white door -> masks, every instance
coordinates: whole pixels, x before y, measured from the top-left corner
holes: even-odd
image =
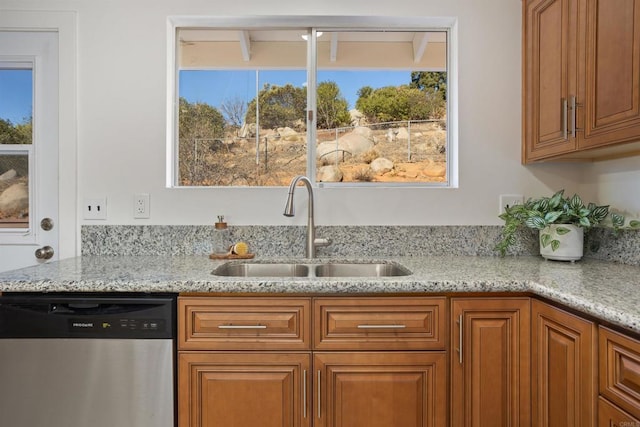
[[[0,272],[58,259],[58,54],[58,34],[54,32],[0,31]]]

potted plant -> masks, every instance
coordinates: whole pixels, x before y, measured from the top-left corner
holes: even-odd
[[[614,230],[617,231],[623,227],[625,222],[624,216],[610,211],[608,205],[599,206],[593,203],[584,204],[581,198],[576,194],[569,198],[564,196],[564,190],[560,190],[550,197],[543,197],[535,199],[529,199],[523,204],[517,204],[506,208],[504,213],[499,216],[505,222],[500,241],[495,247],[503,257],[510,246],[515,243],[517,230],[522,226],[539,230],[540,254],[547,259],[576,261],[583,256],[583,239],[584,231],[596,226],[609,217]],[[640,221],[631,221],[629,225],[633,228],[640,227]]]

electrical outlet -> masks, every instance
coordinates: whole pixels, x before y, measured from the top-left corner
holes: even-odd
[[[106,198],[102,197],[103,198],[85,198],[83,206],[83,218],[87,220],[107,220],[107,209]]]
[[[139,193],[134,196],[134,218],[139,218],[143,219],[146,218],[150,218],[150,195],[145,193]]]
[[[499,200],[499,214],[505,213],[505,207],[510,207],[517,204],[523,204],[524,200],[524,195],[509,194],[511,195],[500,195]]]

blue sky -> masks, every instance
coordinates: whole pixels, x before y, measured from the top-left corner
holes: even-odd
[[[19,124],[24,122],[31,116],[32,108],[32,71],[28,70],[0,69],[0,118],[11,121],[14,124]]]
[[[187,71],[182,70],[180,73],[179,94],[190,102],[203,102],[219,108],[224,100],[238,98],[248,103],[256,96],[256,76],[254,70],[239,70],[233,71],[209,70]],[[349,109],[354,108],[357,97],[357,91],[364,86],[370,86],[375,89],[386,86],[394,86],[410,83],[411,71],[369,71],[365,70],[343,71],[323,71],[319,70],[317,78],[318,82],[333,81],[337,83],[349,104]],[[293,71],[273,70],[272,71],[259,71],[259,88],[263,87],[264,83],[282,86],[288,83],[300,87],[306,84],[306,70]]]
[[[238,98],[248,103],[256,96],[256,78],[254,70],[241,70],[237,71],[180,71],[179,93],[190,102],[203,102],[219,108],[224,100]],[[10,121],[15,124],[22,123],[31,116],[32,106],[32,70],[11,70],[0,70],[0,118]],[[410,71],[379,71],[355,70],[353,71],[318,71],[318,82],[333,81],[337,83],[349,104],[349,109],[354,108],[357,97],[357,91],[364,86],[376,88],[410,83]],[[262,88],[265,83],[282,86],[288,83],[300,87],[306,84],[306,74],[304,70],[294,71],[273,70],[259,72],[259,87]]]

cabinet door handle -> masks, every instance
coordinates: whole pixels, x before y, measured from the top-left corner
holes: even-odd
[[[406,328],[406,325],[402,324],[361,324],[357,325],[358,330],[359,329],[401,329]]]
[[[265,329],[268,327],[265,325],[218,325],[219,330],[220,329]]]
[[[462,313],[459,317],[458,321],[459,325],[459,363],[463,365],[463,316]]]
[[[577,105],[576,98],[575,96],[570,96],[570,105],[569,107],[571,111],[571,135],[574,139],[576,136],[576,119],[577,115],[576,110]]]
[[[303,398],[303,418],[307,419],[307,370],[303,370],[303,394],[302,392]]]
[[[566,98],[562,98],[562,119],[563,135],[563,139],[566,140],[568,139],[568,102]]]
[[[322,418],[321,417],[321,370],[317,370],[317,401],[318,419]]]

